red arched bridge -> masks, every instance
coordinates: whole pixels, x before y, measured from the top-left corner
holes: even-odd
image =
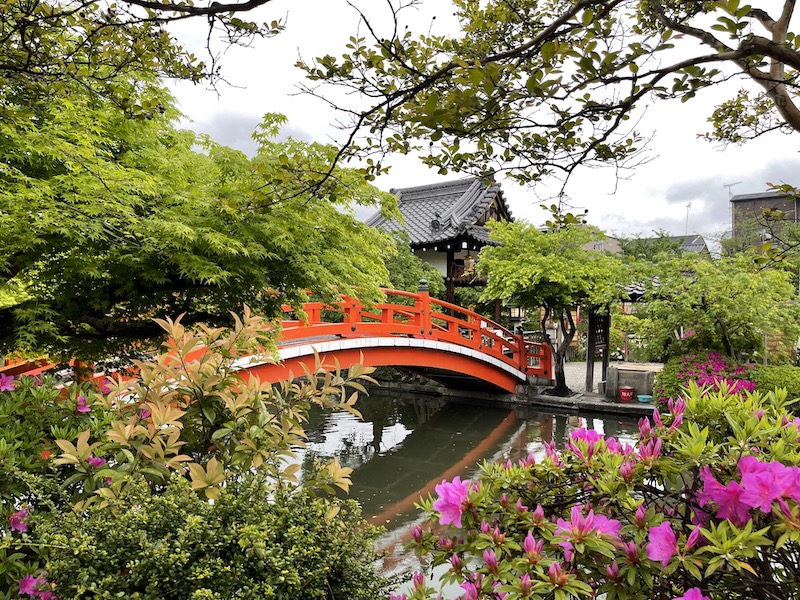
[[[281,362],[248,363],[246,369],[266,381],[277,381],[304,373],[303,364],[313,371],[317,354],[325,365],[335,361],[343,368],[358,363],[368,366],[397,366],[418,372],[453,388],[502,390],[513,393],[517,384],[526,383],[532,378],[551,379],[552,359],[549,344],[525,340],[522,334],[515,334],[474,311],[430,297],[427,292],[416,293],[384,289],[388,302],[365,306],[355,298],[345,297],[337,303],[308,302],[303,307],[305,319],[298,319],[292,308],[285,305],[281,334],[278,340]]]
[[[552,357],[549,344],[525,340],[522,334],[515,334],[474,311],[430,297],[427,292],[416,293],[384,289],[388,302],[365,306],[355,298],[345,297],[337,303],[308,302],[303,307],[305,319],[298,319],[291,307],[285,306],[281,333],[278,339],[278,351],[281,361],[249,357],[240,361],[241,368],[267,382],[276,382],[306,373],[304,366],[313,371],[318,357],[324,365],[337,364],[343,368],[359,363],[368,366],[393,366],[415,371],[454,389],[485,390],[514,392],[517,385],[536,379],[551,379]],[[11,375],[39,373],[54,367],[46,360],[0,366],[0,372]],[[96,373],[94,378],[102,378],[104,374]]]

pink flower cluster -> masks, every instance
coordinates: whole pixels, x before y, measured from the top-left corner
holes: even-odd
[[[688,355],[683,357],[681,367],[675,375],[681,385],[687,385],[691,381],[695,381],[701,386],[706,386],[715,390],[719,389],[721,384],[725,383],[730,393],[741,393],[745,391],[754,391],[756,386],[755,382],[748,380],[747,376],[753,370],[751,365],[738,365],[716,352],[712,352],[705,355]],[[661,401],[667,401],[665,390],[661,389],[655,392]]]
[[[15,388],[14,377],[9,375],[4,374],[0,374],[0,391],[13,391]]]
[[[52,590],[50,585],[44,577],[35,577],[30,574],[19,580],[19,596],[28,596],[42,600],[58,600],[58,598]]]
[[[27,509],[21,509],[21,510],[11,514],[8,518],[11,530],[23,533],[27,532],[28,528],[26,521],[28,514]]]
[[[453,524],[458,528],[462,528],[461,518],[469,490],[469,481],[461,481],[460,476],[456,476],[450,484],[445,479],[435,487],[435,492],[439,495],[433,504],[433,508],[441,513],[439,521],[441,525]]]
[[[597,444],[602,441],[604,443],[606,451],[614,454],[631,455],[634,449],[630,444],[626,443],[622,444],[612,437],[607,439],[599,432],[582,427],[572,431],[566,444],[566,448],[582,459],[587,460],[596,454]]]
[[[778,502],[780,508],[787,514],[791,514],[785,500],[790,499],[800,503],[800,467],[790,467],[775,461],[767,463],[763,462],[752,456],[746,456],[739,459],[738,468],[741,482],[734,480],[723,486],[714,476],[708,467],[703,467],[699,473],[704,486],[697,496],[702,507],[713,501],[717,506],[716,516],[721,519],[728,519],[741,526],[752,519],[751,509],[758,509],[764,513],[771,513],[774,502]]]
[[[570,520],[558,519],[554,537],[564,539],[558,544],[565,550],[565,559],[568,563],[572,558],[574,547],[573,543],[578,544],[585,542],[590,536],[606,536],[616,542],[620,542],[619,534],[621,527],[621,522],[596,513],[590,508],[585,516],[581,506],[572,506]]]

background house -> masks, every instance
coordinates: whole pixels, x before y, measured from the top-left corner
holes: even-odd
[[[474,272],[475,261],[481,248],[490,243],[486,224],[488,220],[511,221],[512,217],[504,199],[499,183],[478,178],[467,178],[454,181],[390,190],[394,194],[398,196],[398,208],[403,219],[402,223],[392,219],[387,219],[379,212],[366,220],[366,224],[390,232],[405,231],[409,237],[412,251],[420,258],[436,267],[445,279],[448,302],[454,302],[455,287],[478,285],[486,282],[476,279]]]
[[[735,195],[731,198],[732,234],[734,238],[744,239],[749,243],[755,243],[761,241],[767,228],[767,223],[763,211],[779,211],[783,213],[779,219],[772,221],[771,226],[779,230],[781,221],[788,222],[797,222],[800,214],[798,207],[799,200],[784,193],[774,192],[767,192]]]

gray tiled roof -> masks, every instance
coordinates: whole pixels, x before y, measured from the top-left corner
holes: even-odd
[[[460,235],[464,235],[484,244],[488,243],[488,233],[483,226],[472,225],[487,209],[495,197],[501,194],[501,184],[491,182],[487,185],[484,181],[478,178],[468,178],[455,181],[391,190],[399,198],[398,207],[405,224],[401,224],[394,220],[387,220],[378,212],[366,220],[366,224],[388,232],[404,230],[408,233],[412,247],[454,239]]]
[[[680,249],[686,252],[692,252],[699,253],[704,251],[709,252],[704,238],[700,235],[695,234],[691,235],[677,236],[670,236],[670,242],[680,242],[681,246]]]

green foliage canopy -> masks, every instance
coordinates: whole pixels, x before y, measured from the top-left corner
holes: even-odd
[[[535,314],[541,306],[545,309],[541,324],[542,330],[550,316],[560,327],[564,338],[555,350],[555,364],[556,394],[568,394],[563,365],[567,351],[576,331],[571,309],[580,304],[595,308],[603,308],[623,294],[624,266],[620,260],[595,247],[605,236],[595,228],[574,223],[544,232],[528,224],[517,222],[497,222],[490,225],[490,238],[500,245],[483,247],[477,266],[479,271],[489,278],[482,298],[515,299],[516,303]]]
[[[791,346],[800,334],[800,309],[795,302],[796,293],[788,272],[775,269],[758,269],[750,256],[744,255],[723,258],[715,261],[688,254],[661,262],[656,266],[657,277],[644,298],[645,302],[643,314],[650,322],[648,342],[652,347],[662,349],[663,356],[701,350],[718,350],[732,358],[740,358],[743,354],[756,355],[763,353],[764,336],[779,336],[783,343]]]
[[[526,223],[491,223],[491,239],[500,245],[483,247],[477,266],[480,272],[489,276],[484,297],[507,299],[516,298],[520,305],[532,310],[547,306],[558,318],[560,312],[581,303],[591,306],[603,306],[620,297],[622,291],[620,285],[623,275],[623,266],[618,259],[604,252],[592,249],[593,245],[603,239],[603,234],[593,227],[574,225],[544,232]]]
[[[260,147],[254,158],[175,127],[176,113],[163,89],[150,84],[145,94],[157,94],[161,108],[147,118],[133,119],[108,100],[86,93],[76,84],[69,95],[35,99],[27,106],[33,116],[25,123],[6,124],[0,137],[0,227],[4,233],[0,242],[0,338],[1,351],[20,349],[72,357],[108,356],[159,333],[151,318],[186,313],[185,322],[230,323],[229,311],[240,310],[243,303],[272,316],[283,302],[302,302],[306,289],[332,299],[335,288],[368,299],[380,297],[379,285],[387,280],[383,259],[391,247],[391,239],[357,222],[346,208],[352,203],[393,207],[394,198],[369,186],[357,172],[338,168],[322,185],[315,185],[337,151],[322,144],[276,139],[283,117],[269,114],[255,135]],[[132,95],[144,83],[130,84]]]
[[[353,36],[346,52],[340,57],[330,55],[299,63],[313,83],[322,82],[364,94],[372,101],[368,109],[340,106],[354,128],[352,154],[363,155],[384,151],[407,153],[423,149],[422,162],[442,173],[452,170],[486,174],[506,170],[523,184],[550,174],[568,175],[580,164],[627,164],[642,146],[644,138],[627,122],[635,106],[651,98],[690,100],[701,90],[738,77],[744,80],[743,90],[714,110],[709,138],[737,143],[775,129],[800,130],[800,114],[796,102],[800,39],[789,27],[796,2],[679,2],[664,0],[452,0],[459,31],[416,35],[402,23],[402,11],[394,9],[395,25],[384,32],[365,18],[364,35]],[[324,88],[309,88],[309,93],[330,97]],[[371,167],[375,173],[384,169],[379,161]]]

